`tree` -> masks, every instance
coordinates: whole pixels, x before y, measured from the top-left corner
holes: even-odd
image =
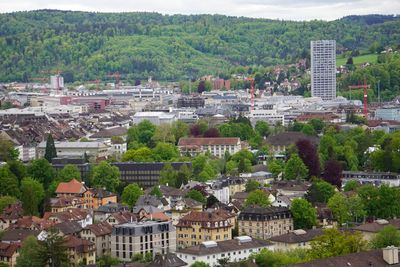
[[[155,143],[161,142],[164,143],[170,143],[174,144],[176,140],[174,135],[172,126],[169,124],[165,123],[158,126],[157,126],[153,136],[152,139]]]
[[[308,255],[304,249],[299,249],[286,251],[282,251],[278,250],[272,251],[268,249],[262,249],[259,253],[254,255],[255,263],[260,267],[279,267],[304,262],[308,260]]]
[[[170,163],[166,163],[163,168],[160,172],[160,184],[171,186],[175,186],[176,185],[177,177],[177,173]]]
[[[316,135],[316,131],[314,129],[312,125],[308,124],[304,124],[301,131],[303,133],[306,135],[311,136]]]
[[[316,210],[307,200],[299,198],[295,198],[292,202],[290,210],[291,210],[292,215],[295,229],[310,229],[317,224],[317,217]]]
[[[40,254],[41,246],[38,241],[34,236],[29,236],[23,241],[19,255],[16,260],[16,267],[40,267],[45,266],[45,263],[43,259]]]
[[[125,152],[122,157],[122,161],[127,162],[149,162],[154,161],[154,157],[153,152],[150,148],[146,147],[139,147],[141,148],[134,149],[130,149]]]
[[[264,121],[260,120],[258,120],[255,125],[255,130],[260,136],[265,137],[269,135],[270,133],[270,129],[268,123]]]
[[[197,92],[200,94],[205,91],[206,91],[205,81],[204,80],[200,80],[197,88]]]
[[[168,143],[163,143],[159,142],[153,150],[153,156],[156,161],[170,161],[175,159],[179,156],[179,152],[177,148],[174,144]]]
[[[317,152],[316,146],[312,144],[309,140],[305,139],[303,139],[296,142],[296,146],[298,151],[298,154],[301,159],[307,168],[309,172],[309,176],[311,177],[313,176],[318,177],[320,174],[320,165],[319,156]]]
[[[290,158],[287,162],[284,171],[284,175],[285,179],[292,180],[300,180],[305,179],[308,175],[308,170],[307,168],[301,159],[297,154],[293,153]]]
[[[349,57],[346,62],[346,65],[353,65],[353,58],[351,57]]]
[[[7,140],[4,138],[0,137],[0,161],[6,162],[14,160],[17,160],[18,158],[19,153],[17,149],[15,149],[13,144],[11,141]]]
[[[119,260],[118,258],[113,258],[112,256],[108,255],[104,255],[96,259],[96,266],[101,267],[110,267],[118,265],[120,261]]]
[[[46,145],[44,158],[49,162],[51,163],[53,158],[57,157],[57,153],[56,148],[54,142],[54,140],[51,134],[49,134],[47,140]]]
[[[1,214],[3,210],[7,207],[12,204],[15,204],[17,202],[17,198],[10,196],[3,196],[1,197],[0,198],[0,212]]]
[[[25,177],[27,176],[27,169],[26,167],[21,161],[17,160],[11,160],[13,161],[8,161],[7,164],[9,168],[9,169],[17,178],[19,182]]]
[[[176,143],[178,142],[180,138],[187,136],[188,136],[189,132],[189,126],[185,123],[179,120],[177,121],[172,123],[171,129],[176,141]]]
[[[151,191],[150,194],[151,195],[155,196],[160,198],[164,196],[163,195],[159,187],[158,186],[154,186]]]
[[[372,247],[376,249],[390,246],[394,246],[396,247],[400,246],[400,233],[396,227],[392,225],[387,225],[381,230],[377,233],[371,241]]]
[[[243,158],[242,157],[239,161],[238,166],[238,172],[241,173],[251,172],[251,164],[250,160]]]
[[[350,218],[346,201],[346,199],[341,193],[337,193],[331,197],[328,202],[327,205],[333,213],[334,217],[340,225],[349,221],[351,219]]]
[[[0,195],[5,196],[12,196],[18,198],[20,195],[18,180],[15,175],[11,172],[7,164],[6,166],[0,167]]]
[[[337,188],[341,188],[341,183],[342,167],[340,163],[338,161],[334,160],[328,160],[325,164],[325,166],[323,178],[324,180],[337,187]]]
[[[49,266],[54,267],[58,266],[63,267],[69,266],[69,262],[67,249],[65,245],[64,237],[60,236],[57,230],[51,228],[47,231],[47,235],[44,241],[39,241],[40,248],[39,246],[39,256],[45,264],[44,266],[48,265]]]
[[[185,185],[187,184],[189,180],[192,175],[192,174],[189,168],[186,164],[183,164],[180,168],[178,172],[177,171],[175,187],[178,188],[179,188],[183,185]]]
[[[210,267],[210,265],[204,262],[198,261],[194,262],[194,263],[189,266],[191,267]]]
[[[128,128],[127,140],[128,148],[131,149],[135,144],[143,144],[147,146],[151,145],[152,138],[155,132],[156,128],[156,126],[149,121],[148,120],[144,120],[134,126],[129,129]]]
[[[343,191],[346,192],[352,191],[357,189],[361,185],[358,183],[359,182],[355,180],[351,180],[347,182],[346,183],[343,188]]]
[[[40,159],[36,160],[33,160],[28,166],[28,176],[38,181],[43,185],[46,191],[50,184],[56,176],[56,172],[50,164],[46,159]]]
[[[115,166],[111,166],[108,162],[104,161],[103,161],[93,168],[92,183],[95,187],[100,188],[104,188],[109,191],[114,192],[116,191],[116,189],[120,182],[120,174],[119,169]]]
[[[212,207],[216,204],[220,202],[214,195],[210,195],[207,199],[206,207],[208,208]]]
[[[193,189],[189,191],[186,195],[186,197],[190,198],[199,202],[203,204],[206,204],[207,199],[206,199],[200,191]]]
[[[271,204],[269,199],[267,193],[259,189],[258,189],[250,193],[249,193],[249,194],[245,202],[245,206],[256,205],[264,208],[270,206],[270,204]]]
[[[81,181],[81,174],[79,170],[76,165],[68,164],[63,167],[63,169],[58,173],[58,177],[61,182],[68,182],[74,179]]]
[[[324,181],[319,180],[312,183],[305,196],[306,199],[310,202],[314,204],[317,203],[327,203],[328,200],[334,195],[335,191],[334,187],[330,184]]]
[[[204,132],[203,137],[209,138],[214,137],[218,137],[220,136],[219,132],[217,128],[210,128],[208,129]]]
[[[260,187],[260,183],[258,181],[250,179],[250,180],[247,181],[245,187],[245,191],[247,192],[251,192],[259,188]]]
[[[274,159],[268,162],[268,169],[272,174],[272,175],[275,179],[283,172],[285,168],[284,163],[282,160],[278,160]]]
[[[144,194],[143,190],[139,186],[138,184],[134,183],[132,184],[130,184],[124,188],[121,198],[122,198],[122,202],[127,205],[131,208],[135,205],[140,196]]]
[[[324,229],[324,234],[315,238],[311,243],[311,248],[309,252],[310,256],[314,259],[332,257],[354,253],[362,251],[366,249],[367,245],[362,236],[361,232],[342,232],[334,228]]]
[[[43,199],[45,196],[45,192],[42,184],[36,180],[33,179],[29,177],[22,179],[21,186],[21,199],[23,208],[26,215],[38,215],[38,210],[39,204]]]

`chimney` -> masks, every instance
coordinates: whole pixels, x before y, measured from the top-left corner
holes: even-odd
[[[385,248],[383,248],[383,257],[384,261],[390,265],[397,264],[399,263],[398,248],[394,246],[389,246]]]

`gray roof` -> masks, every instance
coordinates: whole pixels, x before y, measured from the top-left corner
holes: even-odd
[[[141,196],[140,196],[136,203],[136,206],[140,206],[149,205],[156,207],[160,206],[158,205],[163,205],[162,201],[156,196],[150,195],[143,195]]]
[[[94,212],[99,212],[110,213],[122,211],[128,211],[129,209],[130,208],[126,205],[125,205],[118,203],[108,203],[108,204],[97,207],[99,208]]]
[[[198,245],[189,247],[182,249],[177,250],[177,253],[187,254],[200,256],[205,255],[217,254],[220,253],[240,250],[247,249],[262,248],[267,247],[273,245],[269,241],[251,238],[251,240],[246,242],[239,242],[239,240],[235,239],[216,242],[216,246],[208,246],[208,247],[203,244]]]
[[[188,264],[182,260],[174,254],[172,253],[166,253],[168,254],[160,255],[162,254],[157,254],[154,259],[147,267],[178,267],[185,266]]]
[[[93,141],[95,142],[55,142],[55,146],[57,149],[68,148],[93,148],[106,147],[105,143]],[[43,148],[43,150],[46,146],[47,141],[44,141],[38,144],[38,148]]]
[[[141,209],[143,209],[147,212],[145,213],[154,213],[163,212],[162,210],[158,208],[151,205],[135,205],[133,208],[132,212],[135,213],[139,213]]]
[[[68,221],[60,223],[59,223],[53,226],[57,229],[62,233],[65,235],[68,235],[77,233],[81,231],[82,229],[81,225],[78,222],[74,221]]]
[[[115,128],[104,129],[90,136],[90,138],[110,138],[114,136],[122,136],[127,135],[127,131],[128,131],[126,127],[113,127]]]
[[[270,238],[270,241],[275,242],[295,244],[297,243],[308,242],[314,239],[314,238],[323,234],[323,229],[319,228],[320,229],[313,229],[305,231],[302,234],[300,231],[296,230],[283,235],[275,236]]]
[[[150,231],[151,231],[152,234],[156,234],[164,232],[169,232],[174,231],[176,230],[171,221],[164,222],[150,221],[142,221],[138,222],[134,221],[132,222],[131,222],[113,226],[112,234],[114,235],[118,235],[123,234],[121,235],[129,234],[135,236],[139,236],[144,235]]]

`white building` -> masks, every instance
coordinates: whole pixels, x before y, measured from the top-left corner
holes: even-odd
[[[277,110],[273,109],[261,109],[257,110],[252,110],[248,116],[252,123],[253,124],[260,120],[268,122],[268,124],[274,125],[278,124],[285,125],[285,115],[281,113],[278,113]]]
[[[218,137],[206,138],[200,138],[192,137],[186,138],[180,138],[178,143],[178,147],[180,151],[181,155],[191,154],[189,155],[194,156],[203,153],[210,152],[214,156],[221,158],[224,158],[225,152],[229,152],[232,155],[238,152],[242,149],[242,144],[240,138],[233,137],[233,138]]]
[[[103,143],[94,141],[95,142],[55,142],[56,151],[57,153],[57,157],[81,157],[85,155],[94,159],[99,158],[107,158],[109,155],[109,147]],[[46,146],[47,141],[42,141],[36,148],[37,158],[43,158],[45,154]]]
[[[133,121],[136,125],[144,120],[147,120],[156,125],[164,124],[165,123],[169,124],[173,122],[177,119],[175,114],[163,112],[137,112],[133,117]]]
[[[54,89],[58,90],[64,88],[64,80],[62,76],[60,75],[52,75],[50,78],[50,80],[51,88]]]
[[[265,240],[255,239],[248,236],[238,236],[240,237],[235,237],[235,239],[217,242],[213,241],[206,241],[199,245],[185,248],[177,251],[176,254],[180,259],[187,263],[187,266],[191,266],[194,262],[199,261],[203,262],[212,266],[218,266],[218,259],[222,259],[226,258],[229,262],[242,261],[247,259],[251,254],[256,253],[265,248],[273,250],[271,242]]]
[[[311,41],[311,90],[312,96],[320,97],[324,100],[331,100],[336,98],[336,40],[319,40],[317,41]]]

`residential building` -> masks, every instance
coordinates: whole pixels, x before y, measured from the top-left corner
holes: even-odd
[[[129,207],[126,205],[125,205],[118,203],[110,203],[103,205],[98,207],[98,208],[93,211],[93,219],[96,221],[105,221],[107,217],[113,213],[120,212],[124,212],[129,211]]]
[[[398,173],[386,172],[372,172],[352,171],[342,171],[342,182],[344,186],[348,181],[352,181],[353,180],[358,182],[361,184],[371,184],[375,186],[386,185],[392,187],[399,187],[400,185],[400,176]]]
[[[178,249],[176,253],[179,258],[188,264],[185,266],[190,266],[197,261],[203,262],[211,266],[217,266],[220,259],[228,259],[229,262],[237,262],[246,260],[251,254],[256,253],[265,248],[268,249],[272,249],[272,245],[271,242],[264,240],[254,239],[248,236],[238,236],[231,240],[219,241],[220,242],[210,241],[205,241],[197,245],[181,249]]]
[[[193,211],[181,218],[176,226],[177,228],[177,243],[178,247],[185,247],[197,245],[204,241],[219,241],[232,239],[231,231],[234,226],[234,216],[223,210],[215,210],[211,211]]]
[[[277,134],[268,136],[266,140],[266,142],[269,146],[272,153],[274,153],[275,157],[283,157],[285,154],[287,148],[291,145],[295,145],[297,141],[304,140],[308,140],[313,144],[315,145],[319,143],[319,138],[307,135],[306,135],[300,132],[283,132]]]
[[[0,263],[2,263],[6,265],[6,266],[13,267],[15,266],[17,257],[19,256],[20,244],[16,243],[12,243],[0,242]]]
[[[74,179],[70,180],[72,181],[67,182],[63,182],[59,183],[55,192],[58,198],[63,197],[82,197],[82,196],[88,189],[83,182],[79,182],[78,180]]]
[[[85,209],[79,209],[75,208],[73,209],[69,209],[63,212],[51,213],[53,212],[45,212],[43,219],[51,221],[55,223],[68,222],[74,221],[78,222],[81,226],[83,228],[87,226],[88,225],[92,224],[92,216],[89,210]]]
[[[85,201],[78,197],[70,197],[60,196],[62,197],[55,198],[51,198],[50,201],[51,212],[63,212],[69,209],[74,208],[86,208],[87,206]]]
[[[110,246],[111,242],[111,238],[112,226],[106,222],[101,222],[103,223],[98,223],[86,226],[80,233],[80,237],[85,240],[91,241],[95,244],[96,252],[96,257],[100,257],[104,255],[110,255],[111,251],[111,247]]]
[[[324,100],[332,100],[336,98],[336,40],[319,40],[317,41],[311,41],[311,93],[313,97],[320,97]]]
[[[166,254],[156,254],[153,261],[148,265],[145,267],[183,267],[187,265],[187,263],[181,260],[176,254],[167,252]]]
[[[83,199],[86,203],[87,204],[87,208],[92,209],[96,209],[100,206],[105,205],[111,203],[117,203],[117,195],[114,193],[107,191],[103,189],[93,188],[90,189],[83,193]]]
[[[285,207],[290,208],[292,200],[291,202],[291,200],[288,196],[278,195],[275,199],[271,204],[271,206],[276,207]]]
[[[234,154],[242,149],[242,144],[239,138],[232,138],[218,137],[208,138],[188,137],[184,137],[179,139],[178,145],[181,155],[185,155],[190,154],[191,156],[195,156],[202,153],[210,152],[214,156],[221,158],[224,157],[226,152],[229,152],[231,155]]]
[[[286,251],[295,249],[300,248],[310,248],[310,242],[315,238],[323,234],[323,230],[321,228],[317,229],[304,230],[300,229],[278,236],[274,236],[269,239],[274,245],[274,250]]]
[[[288,208],[278,207],[272,207],[264,208],[256,206],[250,206],[241,211],[238,217],[239,235],[248,235],[254,238],[268,239],[274,236],[285,234],[293,230],[293,221],[291,213]]]
[[[146,253],[152,253],[154,256],[157,252],[163,254],[167,252],[174,252],[176,247],[176,230],[171,221],[166,222],[148,221],[144,221],[140,222],[131,222],[120,225],[114,225],[113,228],[111,238],[111,256],[118,258],[122,261],[127,262],[131,261],[132,255],[139,253],[143,255]]]
[[[379,219],[372,222],[363,224],[352,228],[353,230],[358,231],[362,233],[363,237],[366,241],[370,241],[374,238],[376,234],[382,230],[385,226],[389,226],[390,225],[394,227],[399,230],[400,228],[400,219],[395,219],[387,220],[383,219]]]
[[[69,261],[70,267],[76,267],[81,266],[82,262],[87,263],[85,264],[91,265],[96,263],[96,251],[95,244],[92,242],[87,240],[81,239],[73,235],[65,236],[65,240],[64,244],[68,251]]]
[[[229,203],[230,199],[230,195],[229,184],[227,180],[220,179],[222,180],[219,180],[209,183],[210,188],[212,192],[210,193],[213,195],[221,202],[225,204]]]
[[[138,215],[133,213],[129,211],[119,211],[121,212],[117,212],[110,214],[107,218],[106,216],[105,222],[110,223],[108,224],[115,225],[124,224],[129,222],[138,221],[139,219]]]
[[[85,155],[90,158],[94,159],[101,158],[107,158],[109,155],[109,147],[104,144],[105,143],[95,141],[91,142],[61,142],[55,141],[55,145],[58,157],[79,157],[83,158]],[[42,141],[44,142],[39,143],[36,149],[37,158],[43,158],[45,154],[46,145],[46,141]]]

